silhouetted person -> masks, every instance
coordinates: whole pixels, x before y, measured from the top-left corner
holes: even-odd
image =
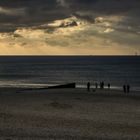
[[[108,89],[110,89],[110,85],[111,86],[109,82],[108,84]]]
[[[100,82],[100,89],[104,89],[104,82]]]
[[[90,82],[88,82],[87,85],[87,91],[90,91]]]
[[[123,90],[125,94],[126,92],[126,85],[123,85]]]
[[[100,89],[103,89],[103,82],[100,82]]]
[[[97,90],[98,86],[98,83],[95,83],[95,87]]]
[[[131,92],[130,91],[130,85],[127,85],[127,93]]]
[[[100,82],[100,89],[102,89],[102,82]]]
[[[104,89],[104,82],[102,82],[102,89]]]

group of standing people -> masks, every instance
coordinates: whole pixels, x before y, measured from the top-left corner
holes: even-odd
[[[130,85],[128,83],[127,85],[123,85],[123,89],[124,93],[128,93],[127,94],[130,92]],[[98,84],[96,81],[95,86],[95,88],[98,89],[98,85],[100,89],[104,89],[104,85],[105,85],[103,81]],[[90,91],[91,85],[91,83],[89,81],[87,84],[87,91]],[[107,86],[109,90],[111,86],[111,85],[109,82]]]
[[[130,85],[123,85],[123,89],[124,93],[129,93],[130,91]]]
[[[105,85],[103,81],[98,84],[96,81],[95,86],[95,88],[98,89],[98,85],[100,89],[104,89],[104,85]],[[87,84],[87,90],[90,91],[91,83],[89,81]],[[108,88],[109,90],[111,86],[109,82],[107,86],[108,86]]]

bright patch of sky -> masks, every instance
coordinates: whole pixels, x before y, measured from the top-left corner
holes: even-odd
[[[134,53],[140,54],[140,24],[139,12],[140,2],[136,0],[133,1],[129,0],[117,1],[119,0],[110,0],[106,1],[102,0],[80,0],[48,0],[32,1],[18,0],[18,2],[13,3],[9,0],[9,2],[0,2],[0,17],[1,15],[0,24],[0,54],[4,55],[8,54],[13,55],[17,54],[44,55],[79,55],[83,54],[88,55],[123,55],[136,54]]]

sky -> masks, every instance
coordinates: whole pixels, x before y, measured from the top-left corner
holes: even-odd
[[[1,0],[0,3],[0,55],[129,55],[140,54],[140,0]]]

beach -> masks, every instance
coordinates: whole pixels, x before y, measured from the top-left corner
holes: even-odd
[[[80,140],[112,140],[140,140],[140,92],[130,92],[130,95],[125,95],[122,91],[109,89],[101,90],[92,90],[89,92],[85,89],[78,88],[72,89],[35,89],[29,90],[18,88],[0,88],[0,140],[44,140],[48,139],[53,140],[69,140],[73,139]]]

